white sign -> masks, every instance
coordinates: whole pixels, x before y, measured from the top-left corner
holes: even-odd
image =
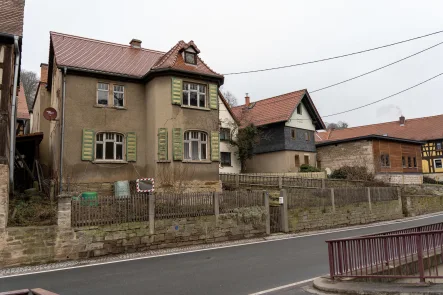
[[[279,204],[283,204],[283,197],[279,197]]]

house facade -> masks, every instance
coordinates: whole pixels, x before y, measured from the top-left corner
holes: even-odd
[[[401,184],[413,184],[422,183],[422,169],[421,146],[423,142],[380,135],[368,135],[364,136],[337,140],[328,140],[325,138],[317,137],[317,141],[318,163],[320,167],[328,172],[338,169],[344,166],[365,166],[370,173],[374,174],[376,178],[387,182]]]
[[[15,134],[11,134],[11,121],[15,122],[15,113],[16,109],[12,110],[12,102],[17,98],[19,85],[18,85],[20,69],[23,29],[24,7],[25,3],[24,0],[19,0],[15,1],[0,1],[0,229],[5,227],[7,222],[6,217],[3,212],[7,211],[9,194],[14,190],[10,187],[13,185],[13,172],[9,170],[14,168],[13,158],[11,159],[11,153],[10,144],[15,142]],[[14,115],[14,119],[10,118]]]
[[[229,105],[223,96],[224,95],[219,91],[219,108],[220,130],[220,162],[219,173],[240,173],[241,169],[241,165],[238,156],[238,148],[234,146],[230,143],[231,138],[235,140],[237,134],[238,128],[238,123]]]
[[[316,130],[320,130],[326,128],[312,101],[307,90],[301,90],[251,103],[248,95],[244,105],[233,108],[234,113],[241,126],[245,126],[252,124],[259,127],[261,133],[259,142],[254,148],[254,155],[251,159],[247,161],[246,168],[247,172],[256,173],[275,173],[298,172],[301,165],[306,164],[316,167],[317,159],[314,135]]]
[[[331,130],[327,132],[319,132],[317,139],[318,143],[325,140],[340,140],[371,135],[377,135],[422,142],[421,149],[421,165],[424,176],[442,180],[443,178],[443,115],[433,116],[409,119],[402,116],[396,121],[362,126],[337,130]]]
[[[223,76],[210,69],[199,57],[200,51],[193,41],[188,42],[180,41],[168,53],[141,48],[141,41],[133,39],[129,46],[63,34],[51,32],[46,96],[50,97],[51,105],[58,113],[58,118],[49,124],[49,163],[52,174],[58,176],[64,186],[87,183],[112,183],[116,181],[155,177],[157,188],[174,186],[176,182],[191,181],[203,183],[215,189],[219,187],[218,174],[220,157],[219,135],[218,88],[223,82]],[[42,105],[39,111],[35,107],[33,117],[38,118],[42,127]]]

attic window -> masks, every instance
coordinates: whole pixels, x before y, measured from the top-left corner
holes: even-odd
[[[190,52],[185,51],[184,54],[185,59],[185,63],[196,65],[197,62],[196,53]]]
[[[297,107],[297,114],[301,115],[302,113],[302,107],[301,102]]]

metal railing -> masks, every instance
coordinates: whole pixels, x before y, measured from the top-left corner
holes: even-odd
[[[437,266],[443,263],[443,223],[429,225],[358,237],[332,240],[327,241],[328,245],[328,249],[330,273],[332,279],[341,277],[354,278],[384,278],[388,279],[411,278],[419,278],[422,283],[427,278],[432,279],[439,278],[443,278],[443,274],[439,274]]]

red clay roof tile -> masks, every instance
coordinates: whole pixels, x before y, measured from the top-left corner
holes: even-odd
[[[30,117],[27,102],[24,90],[23,84],[21,82],[20,84],[20,88],[17,99],[17,118],[20,119],[30,119]]]
[[[23,24],[24,12],[25,0],[0,0],[0,32],[12,35],[23,36]]]
[[[328,132],[317,132],[316,142],[324,142],[340,140],[370,135],[385,135],[391,137],[400,138],[423,141],[426,140],[443,139],[443,119],[443,115],[439,115],[435,116],[425,117],[406,120],[403,126],[397,121],[362,126],[330,131],[328,136]]]

